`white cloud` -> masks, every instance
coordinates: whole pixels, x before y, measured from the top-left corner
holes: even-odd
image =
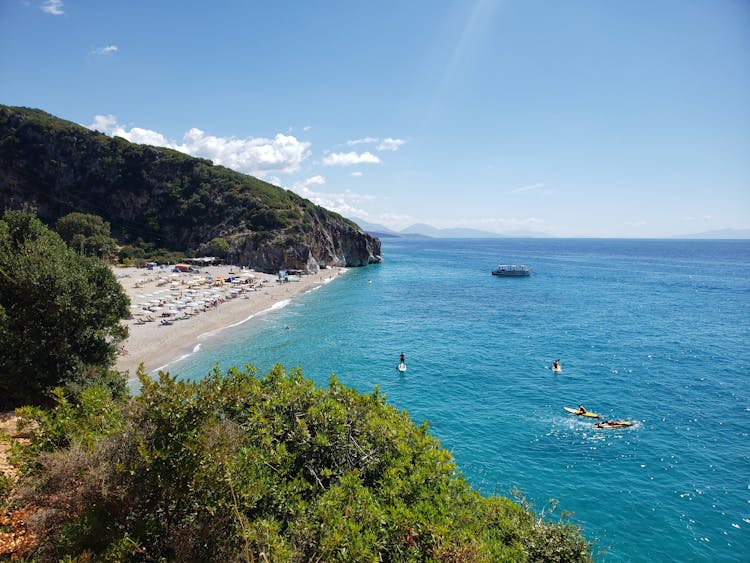
[[[274,171],[289,173],[295,172],[308,154],[310,143],[302,142],[290,135],[277,134],[273,139],[261,138],[250,138],[242,139],[211,136],[196,128],[192,128],[184,135],[182,144],[172,147],[192,155],[210,159],[214,162],[242,172],[259,175]]]
[[[300,184],[306,187],[312,185],[322,185],[326,183],[326,181],[324,177],[320,175],[318,175],[308,178]]]
[[[308,125],[303,127],[303,131],[306,132],[310,131],[312,128],[312,126]]]
[[[380,151],[397,151],[401,146],[407,142],[407,141],[401,139],[387,138],[381,140],[377,137],[366,137],[347,141],[347,145],[352,146],[364,144],[373,144],[378,143],[377,150]]]
[[[112,115],[97,115],[89,128],[98,130],[113,136],[118,136],[132,142],[167,147],[198,157],[210,159],[215,163],[241,172],[258,176],[265,176],[273,172],[291,173],[298,170],[302,161],[309,156],[308,150],[310,143],[301,141],[290,135],[277,134],[273,139],[261,138],[251,138],[240,139],[232,137],[220,137],[209,135],[197,128],[192,128],[185,134],[180,142],[170,140],[156,131],[135,127],[127,129],[117,123],[116,117]]]
[[[532,184],[523,186],[511,190],[510,193],[522,193],[526,192],[540,189],[545,187],[545,184],[541,183]]]
[[[173,144],[169,143],[165,137],[158,132],[137,127],[127,130],[119,124],[117,122],[116,116],[111,115],[96,115],[92,124],[88,126],[91,129],[97,130],[112,136],[117,136],[134,143],[145,144],[174,148]]]
[[[327,166],[348,166],[360,164],[377,164],[382,161],[376,156],[369,152],[360,153],[352,152],[346,153],[331,153],[323,158],[322,163]]]
[[[363,138],[347,141],[347,145],[352,146],[362,144],[370,144],[378,142],[378,139],[373,137],[367,137]]]
[[[321,176],[317,175],[296,183],[292,185],[290,189],[299,195],[329,210],[336,212],[345,216],[354,216],[363,217],[367,215],[367,211],[359,207],[360,203],[375,200],[374,196],[354,192],[347,190],[341,193],[328,193],[312,190],[309,186],[321,185],[325,184],[325,179]]]
[[[360,171],[355,171],[351,173],[352,178],[353,177],[359,177],[363,176],[363,173]]]
[[[117,52],[120,48],[116,45],[108,45],[106,46],[92,49],[91,54],[98,55],[109,55]]]
[[[41,9],[45,12],[52,15],[64,15],[63,4],[62,0],[45,0],[42,4]]]
[[[400,139],[384,138],[377,148],[380,151],[397,151],[407,141]]]

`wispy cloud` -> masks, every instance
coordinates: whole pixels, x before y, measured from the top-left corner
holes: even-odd
[[[378,142],[378,139],[373,137],[363,137],[365,138],[356,139],[348,141],[347,140],[347,145],[352,146],[362,144],[372,144]]]
[[[329,210],[336,212],[345,216],[353,216],[364,217],[368,215],[367,211],[358,206],[362,203],[374,200],[374,196],[359,193],[348,190],[338,193],[328,193],[312,189],[311,186],[321,186],[325,184],[325,178],[319,175],[316,175],[294,184],[289,189],[301,196]]]
[[[385,138],[378,146],[378,151],[397,151],[406,141],[401,139]]]
[[[402,139],[390,138],[381,139],[374,137],[368,137],[370,136],[347,141],[347,145],[354,146],[364,144],[377,144],[377,151],[395,151],[408,141]]]
[[[53,15],[64,15],[63,4],[62,0],[45,0],[42,4],[41,9],[46,13]]]
[[[363,173],[360,171],[355,171],[351,173],[352,178],[353,177],[359,177],[363,176]]]
[[[348,166],[362,164],[378,164],[382,161],[376,156],[369,152],[359,153],[353,151],[346,153],[332,153],[326,156],[322,159],[322,163],[326,166]]]
[[[101,131],[112,136],[118,136],[132,142],[167,147],[195,156],[210,159],[215,163],[244,173],[265,177],[275,172],[292,173],[298,170],[303,160],[309,157],[310,143],[301,141],[290,135],[277,134],[273,139],[251,137],[242,139],[209,135],[197,128],[191,128],[180,141],[170,140],[160,133],[152,130],[135,127],[128,129],[117,123],[116,117],[112,115],[97,115],[89,128]]]
[[[104,56],[106,55],[110,55],[119,51],[119,47],[116,45],[106,45],[108,46],[100,47],[92,49],[91,54]]]
[[[537,183],[533,184],[522,186],[511,190],[510,193],[522,193],[541,189],[546,187],[544,183]]]

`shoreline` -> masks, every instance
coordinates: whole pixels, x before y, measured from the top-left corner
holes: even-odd
[[[127,373],[127,380],[132,383],[141,362],[147,374],[166,369],[169,365],[198,351],[203,341],[216,336],[223,330],[241,325],[258,316],[284,307],[295,297],[324,285],[346,272],[345,268],[326,269],[314,274],[292,277],[295,281],[280,283],[275,275],[251,271],[229,266],[209,266],[201,269],[199,273],[173,272],[169,269],[113,268],[113,272],[131,301],[132,318],[124,321],[130,336],[119,345],[115,369]]]

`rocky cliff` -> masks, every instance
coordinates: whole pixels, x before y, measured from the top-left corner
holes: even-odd
[[[260,270],[297,269],[315,271],[322,266],[361,266],[381,261],[380,240],[362,231],[356,224],[293,193],[250,176],[168,149],[130,143],[120,138],[111,138],[38,110],[0,105],[0,209],[32,206],[43,220],[51,223],[61,216],[77,211],[101,216],[111,224],[113,235],[122,243],[146,241],[163,248],[198,253],[213,240],[220,239],[229,243],[228,259]]]

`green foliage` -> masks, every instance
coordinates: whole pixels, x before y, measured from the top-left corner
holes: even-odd
[[[55,230],[68,245],[68,246],[82,255],[96,257],[110,262],[114,258],[116,251],[116,241],[110,237],[110,224],[98,216],[77,212],[73,212],[58,219],[55,225]]]
[[[97,373],[97,378],[114,379],[104,371],[114,363],[116,346],[128,333],[119,321],[128,315],[129,301],[110,269],[98,260],[81,256],[67,247],[59,236],[47,228],[31,213],[7,211],[0,221],[0,407],[5,408],[27,403],[38,404],[46,401],[49,390],[68,381],[80,386],[83,375]]]
[[[222,258],[226,258],[232,250],[232,245],[226,238],[215,237],[205,247],[201,248],[201,253],[207,255]]]
[[[76,406],[59,393],[52,413],[32,412],[39,424],[20,500],[31,499],[43,509],[36,521],[40,546],[34,556],[43,559],[87,557],[115,560],[422,561],[588,561],[588,546],[576,527],[547,521],[505,498],[480,496],[457,471],[451,457],[428,432],[427,425],[414,426],[407,414],[390,407],[380,393],[360,394],[332,378],[326,389],[317,388],[297,370],[286,373],[279,365],[261,379],[251,367],[211,373],[202,381],[189,383],[163,373],[154,382],[141,374],[142,393],[122,406],[101,391],[86,390]]]
[[[139,145],[91,131],[38,110],[0,105],[0,172],[12,171],[13,183],[0,193],[0,209],[17,207],[25,202],[35,206],[42,220],[52,223],[65,215],[60,231],[67,243],[86,255],[109,255],[107,227],[111,224],[112,234],[122,245],[134,245],[139,238],[159,248],[185,253],[193,252],[216,239],[269,231],[278,237],[296,229],[309,230],[315,224],[330,224],[356,231],[356,226],[339,215],[319,207],[291,192],[252,177],[170,149]],[[144,248],[144,256],[126,255],[123,260],[157,259],[148,249]],[[98,223],[93,216],[103,217],[107,222]]]

